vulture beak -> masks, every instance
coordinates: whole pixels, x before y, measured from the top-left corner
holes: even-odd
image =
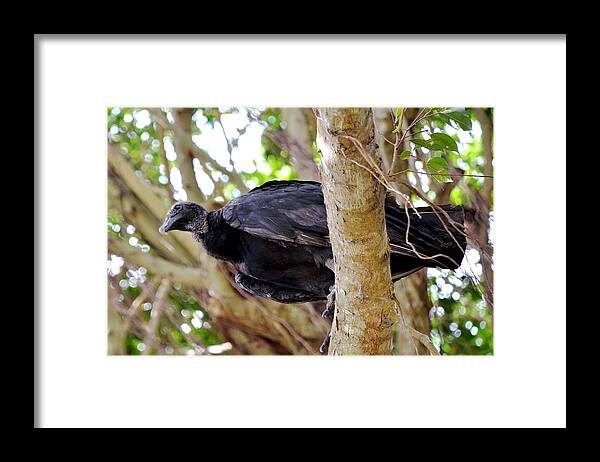
[[[179,217],[175,215],[168,214],[165,219],[162,225],[160,226],[159,231],[162,234],[166,234],[172,229],[175,222],[176,222]]]

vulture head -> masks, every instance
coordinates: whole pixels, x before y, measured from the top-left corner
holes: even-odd
[[[180,201],[173,205],[167,214],[159,230],[162,234],[175,230],[191,232],[197,234],[201,234],[207,231],[207,211],[199,205],[192,202]]]

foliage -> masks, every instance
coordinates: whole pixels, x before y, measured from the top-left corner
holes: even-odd
[[[424,108],[417,116],[411,133],[405,131],[410,148],[402,152],[399,159],[411,162],[418,174],[406,174],[412,184],[427,195],[428,200],[435,201],[438,193],[432,179],[438,183],[450,183],[455,177],[450,175],[457,172],[461,181],[452,190],[449,196],[449,202],[459,205],[471,206],[472,193],[481,190],[484,182],[484,156],[481,138],[481,127],[474,118],[472,109],[452,110],[445,108]],[[442,354],[493,354],[492,315],[482,295],[482,288],[478,282],[482,274],[480,255],[475,249],[469,249],[460,269],[456,271],[428,269],[428,289],[433,305],[430,315],[432,341],[440,350]],[[415,204],[425,205],[418,195],[411,193],[411,198]],[[400,126],[401,119],[396,117],[394,132],[402,133]],[[395,115],[404,113],[403,108],[397,108]],[[488,116],[493,116],[492,109],[488,109]]]

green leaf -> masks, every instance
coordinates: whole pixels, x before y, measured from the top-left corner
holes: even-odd
[[[441,113],[440,112],[437,116],[442,122],[446,124],[451,125],[451,120],[452,120],[448,115]]]
[[[432,139],[415,139],[409,141],[417,146],[422,147],[434,152],[437,151],[445,151],[446,149],[443,144],[436,140]]]
[[[450,136],[444,133],[435,133],[431,134],[431,139],[433,139],[435,143],[441,146],[445,149],[458,152],[458,148],[456,143],[454,139]]]
[[[463,113],[457,112],[452,112],[445,114],[453,120],[456,121],[463,130],[470,130],[472,129],[472,125],[471,120],[469,116]]]
[[[434,180],[438,182],[438,183],[442,183],[451,182],[452,180],[452,178],[448,175],[441,173],[432,176]]]
[[[448,165],[446,159],[442,157],[432,157],[427,163],[427,169],[432,176],[434,180],[440,183],[451,181],[451,179],[448,175],[448,170],[447,172]]]
[[[413,139],[409,141],[417,146],[426,148],[431,150],[433,144],[432,140],[418,139]]]
[[[429,159],[427,163],[427,168],[430,173],[447,173],[447,169],[448,165],[446,159],[442,157],[434,157]]]
[[[410,156],[411,158],[412,152],[408,150],[403,150],[399,157],[401,161],[402,160],[407,160]]]

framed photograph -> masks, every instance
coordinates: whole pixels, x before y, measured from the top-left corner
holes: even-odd
[[[566,417],[565,175],[549,180],[539,172],[541,164],[559,173],[565,171],[566,37],[330,37],[123,37],[35,36],[36,265],[40,272],[35,303],[36,423],[37,427],[321,427],[565,427]],[[315,409],[332,408],[330,419],[316,418]],[[432,56],[442,57],[447,66],[426,66]],[[540,338],[539,332],[552,332],[552,342]]]

